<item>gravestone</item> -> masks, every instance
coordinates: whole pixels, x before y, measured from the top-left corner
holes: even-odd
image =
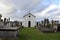
[[[0,28],[0,38],[17,38],[18,33],[19,29],[19,27],[3,27],[5,28]]]
[[[3,21],[0,21],[0,27],[4,27],[4,25]]]

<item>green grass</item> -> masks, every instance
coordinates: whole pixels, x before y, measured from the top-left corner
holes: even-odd
[[[60,40],[60,32],[54,33],[44,33],[40,31],[36,30],[38,29],[32,28],[22,28],[19,33],[20,33],[20,34],[17,40]]]

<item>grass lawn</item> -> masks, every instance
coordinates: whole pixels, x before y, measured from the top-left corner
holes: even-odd
[[[40,31],[36,30],[38,29],[32,28],[22,28],[22,30],[20,30],[19,34],[20,32],[20,34],[18,38],[18,40],[60,40],[60,32],[54,33],[44,33]]]

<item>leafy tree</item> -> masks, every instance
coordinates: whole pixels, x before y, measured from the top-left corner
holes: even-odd
[[[0,19],[2,17],[1,13],[0,15]]]

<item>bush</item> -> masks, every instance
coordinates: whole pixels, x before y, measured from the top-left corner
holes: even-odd
[[[24,26],[21,27],[24,28]]]

